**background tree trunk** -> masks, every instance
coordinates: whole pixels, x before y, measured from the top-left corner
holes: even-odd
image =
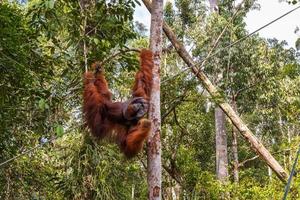
[[[226,123],[225,119],[225,115],[221,109],[217,104],[215,107],[215,131],[216,137],[215,135],[216,149],[216,173],[217,179],[224,183],[226,182],[228,175],[228,163],[227,142],[227,135],[225,127],[225,123]],[[218,5],[217,0],[209,0],[211,11],[217,13],[218,9]],[[219,77],[221,78],[216,78],[215,84],[217,84],[221,81],[223,73],[222,71],[218,73],[220,74],[215,74],[215,77]]]
[[[147,144],[147,149],[148,163],[147,167],[148,171],[148,194],[150,200],[161,200],[161,172],[162,174],[161,166],[161,144],[160,140],[161,124],[160,99],[160,65],[161,61],[162,41],[163,12],[163,0],[154,0],[152,3],[152,8],[153,8],[151,17],[150,38],[150,48],[153,53],[153,59],[154,65],[153,72],[153,84],[151,93],[149,115],[150,119],[152,122],[152,127],[150,135]]]
[[[217,179],[224,183],[227,181],[228,173],[228,168],[227,139],[226,131],[225,126],[225,116],[222,110],[217,106],[215,109],[215,121],[216,139],[215,137],[216,145],[216,173]]]

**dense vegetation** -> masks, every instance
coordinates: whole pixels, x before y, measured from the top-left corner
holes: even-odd
[[[106,61],[105,69],[107,78],[115,99],[123,100],[128,98],[133,76],[138,66],[138,55],[125,49],[147,47],[149,39],[146,35],[143,25],[133,22],[133,11],[141,3],[135,0],[111,1],[31,0],[33,1],[0,1],[0,163],[29,150],[31,151],[0,167],[0,199],[147,199],[147,159],[144,151],[132,160],[125,159],[116,146],[103,141],[96,141],[91,138],[83,125],[81,109],[82,79],[86,63],[88,67],[94,60],[104,60],[120,51],[125,52]],[[265,40],[255,35],[229,48],[226,46],[248,35],[244,20],[248,11],[257,7],[254,1],[248,1],[233,19],[234,1],[230,0],[223,1],[219,6],[219,13],[211,13],[205,1],[175,0],[175,4],[165,3],[165,20],[189,49],[197,62],[201,63],[208,54],[220,33],[227,27],[214,52],[219,52],[209,59],[202,68],[216,86],[221,89],[226,100],[237,105],[237,111],[250,128],[285,169],[290,172],[299,144],[300,116],[300,58],[297,49],[287,47],[285,42],[274,39]],[[229,179],[224,185],[215,178],[215,131],[214,102],[192,73],[185,70],[186,66],[170,44],[168,40],[164,38],[161,74],[162,81],[161,86],[162,129],[163,199],[172,199],[175,193],[178,199],[281,199],[284,191],[284,185],[253,152],[248,144],[242,137],[238,136],[239,182],[233,180],[232,125],[227,119],[226,124],[229,166]],[[300,198],[300,179],[295,175],[289,196],[290,200]]]

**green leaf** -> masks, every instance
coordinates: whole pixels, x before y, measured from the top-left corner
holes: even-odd
[[[57,136],[60,137],[64,134],[64,130],[62,126],[63,125],[57,125],[55,131]]]
[[[48,104],[46,102],[45,104],[45,109],[48,110],[50,108]]]
[[[64,5],[63,8],[63,12],[66,14],[70,12],[71,10],[68,6]]]
[[[98,45],[100,41],[99,40],[98,38],[93,38],[95,44]]]
[[[54,7],[54,5],[55,1],[53,0],[49,0],[48,3],[48,8],[53,9]]]
[[[38,103],[39,108],[43,111],[45,110],[46,106],[46,104],[45,99],[40,99]]]

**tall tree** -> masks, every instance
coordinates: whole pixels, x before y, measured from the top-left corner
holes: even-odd
[[[215,111],[215,131],[216,151],[216,173],[217,179],[224,183],[226,180],[228,176],[228,163],[227,142],[227,137],[226,128],[225,115],[221,108],[216,104]],[[211,10],[213,13],[217,14],[218,8],[218,4],[217,0],[209,0],[210,4]],[[221,70],[219,73],[214,75],[218,78],[214,79],[216,84],[218,84],[221,80],[223,73]]]
[[[148,146],[147,150],[148,162],[148,184],[149,200],[161,200],[161,178],[162,174],[161,167],[161,144],[160,140],[161,130],[161,123],[160,100],[160,66],[161,62],[162,40],[163,11],[163,0],[154,0],[152,3],[151,25],[150,30],[150,48],[153,53],[153,59],[154,65],[152,73],[153,73],[153,83],[151,92],[150,105],[149,116],[152,122],[152,126],[151,133],[148,140],[147,144]]]

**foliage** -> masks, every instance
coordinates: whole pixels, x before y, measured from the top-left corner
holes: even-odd
[[[91,140],[89,136],[72,135],[64,139],[71,142],[72,146],[68,145],[63,140],[58,146],[59,149],[67,149],[63,152],[59,151],[56,152],[56,157],[54,161],[54,166],[59,169],[54,179],[55,186],[65,198],[70,199],[130,199],[133,187],[137,198],[145,198],[146,194],[145,187],[146,182],[143,178],[142,170],[143,166],[139,165],[139,163],[132,161],[128,161],[120,154],[115,146],[96,143]],[[67,158],[68,158],[68,163],[62,163],[61,160]],[[75,140],[81,140],[81,143],[76,143]]]
[[[6,1],[0,3],[0,151],[1,162],[28,150],[50,139],[54,140],[5,165],[0,167],[0,199],[131,199],[133,194],[135,199],[147,199],[147,166],[144,152],[132,160],[126,160],[115,146],[105,141],[98,141],[90,137],[83,127],[81,110],[82,74],[85,70],[85,62],[89,65],[96,60],[104,60],[110,56],[129,47],[144,48],[149,46],[145,28],[142,24],[132,24],[133,13],[138,1],[91,1],[83,6],[77,1],[64,0],[58,1],[33,0],[20,2]],[[208,59],[203,69],[209,77],[223,92],[223,96],[229,101],[233,99],[237,102],[238,112],[249,127],[286,169],[290,170],[299,144],[300,82],[299,52],[292,48],[287,48],[286,43],[273,39],[266,40],[255,35],[229,48],[227,46],[247,35],[244,18],[248,11],[256,7],[255,1],[248,1],[245,7],[232,19],[234,0],[222,1],[219,6],[220,14],[211,14],[203,1],[176,0],[174,4],[167,2],[165,10],[165,19],[183,42],[191,51],[196,62],[201,63],[211,49],[219,34],[227,27],[215,50],[216,54]],[[284,191],[284,185],[274,175],[270,175],[264,162],[254,158],[255,154],[242,137],[238,137],[239,172],[240,182],[234,184],[232,175],[225,186],[215,179],[215,135],[213,101],[192,74],[187,71],[184,63],[171,46],[169,41],[164,37],[164,53],[162,57],[161,81],[161,95],[163,166],[163,194],[166,200],[174,194],[180,199],[281,199]],[[134,53],[126,52],[105,62],[106,75],[115,99],[120,100],[127,99],[138,63],[138,56]],[[226,129],[228,133],[229,171],[232,172],[232,126],[228,121]],[[294,176],[289,199],[299,199],[300,179]]]
[[[76,130],[81,130],[81,99],[77,97],[81,95],[81,75],[84,71],[81,65],[84,61],[82,46],[85,40],[88,49],[95,49],[87,55],[89,61],[106,57],[110,51],[116,51],[115,48],[123,48],[128,39],[135,38],[131,22],[134,5],[134,1],[118,2],[112,3],[101,1],[83,11],[79,9],[79,4],[74,1],[30,1],[27,5],[8,2],[0,3],[1,38],[0,43],[1,86],[1,120],[0,128],[1,132],[1,162],[28,150],[39,144],[39,140],[46,140],[52,138],[56,135],[60,137],[66,132],[80,133]],[[5,168],[1,168],[0,183],[1,190],[0,197],[10,199],[53,198],[61,199],[68,193],[61,193],[53,181],[57,177],[57,173],[63,173],[53,166],[53,160],[42,153],[43,156],[25,156],[20,160],[12,161],[18,163]],[[122,55],[119,62],[112,62],[108,70],[112,73],[117,72],[121,75],[125,71],[126,78],[130,75],[130,71],[136,68],[137,62],[135,57]],[[118,185],[120,192],[114,192],[125,199],[131,194],[131,184],[127,187]],[[85,19],[95,32],[83,35],[82,24]],[[39,148],[29,155],[39,155],[43,150]],[[87,152],[91,155],[100,150],[93,148]],[[56,145],[48,154],[56,154]],[[119,79],[115,77],[110,82],[114,82]],[[127,69],[127,65],[133,65],[133,67]],[[46,159],[45,164],[38,166]],[[79,196],[85,194],[84,190]]]

